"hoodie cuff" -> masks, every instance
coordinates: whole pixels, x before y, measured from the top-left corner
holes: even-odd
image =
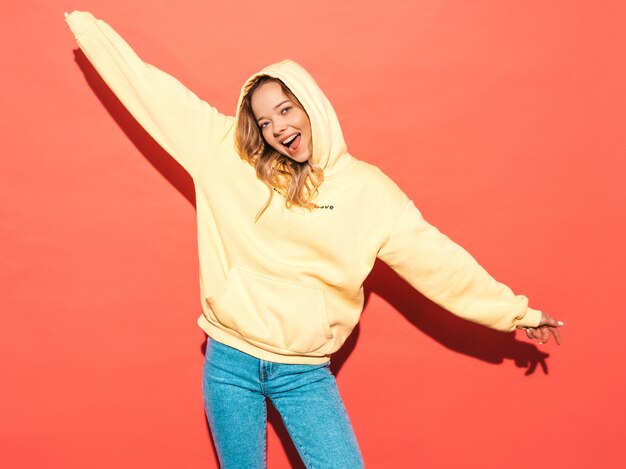
[[[89,29],[97,20],[90,12],[72,11],[65,19],[67,24],[73,33],[76,39],[77,39]]]
[[[531,308],[527,308],[527,311],[524,317],[517,322],[516,327],[520,328],[521,327],[531,327],[533,328],[538,326],[541,320],[542,312]]]

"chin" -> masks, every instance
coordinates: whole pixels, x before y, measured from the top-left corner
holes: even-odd
[[[298,156],[291,159],[300,163],[304,163],[308,161],[311,157],[311,154],[307,154],[307,155]]]
[[[284,156],[285,156],[293,161],[295,161],[299,163],[303,163],[307,161],[313,156],[309,153],[310,154],[296,155],[292,156],[283,152],[279,152]]]

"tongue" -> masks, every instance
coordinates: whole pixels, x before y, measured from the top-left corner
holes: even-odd
[[[301,135],[298,135],[291,143],[288,148],[289,153],[293,154],[295,153],[299,150],[301,142]]]

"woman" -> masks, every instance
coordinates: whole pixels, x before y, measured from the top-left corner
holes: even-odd
[[[204,367],[203,390],[206,412],[222,467],[231,468],[265,467],[266,397],[276,406],[307,467],[356,468],[364,464],[328,364],[332,353],[339,349],[358,322],[363,306],[363,282],[379,257],[420,292],[458,316],[501,330],[526,329],[527,336],[545,343],[551,333],[559,343],[558,322],[546,314],[528,307],[528,300],[492,278],[467,252],[425,221],[411,200],[380,170],[349,155],[334,110],[311,76],[297,64],[288,60],[268,67],[253,76],[243,85],[235,117],[225,116],[203,101],[170,76],[141,61],[127,43],[105,23],[84,12],[73,12],[66,20],[86,56],[135,118],[192,176],[196,192],[202,314],[197,322],[209,336]]]

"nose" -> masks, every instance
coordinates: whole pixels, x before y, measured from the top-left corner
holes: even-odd
[[[273,124],[273,132],[275,137],[277,137],[281,135],[285,130],[287,126],[285,121],[282,119],[276,119]]]

